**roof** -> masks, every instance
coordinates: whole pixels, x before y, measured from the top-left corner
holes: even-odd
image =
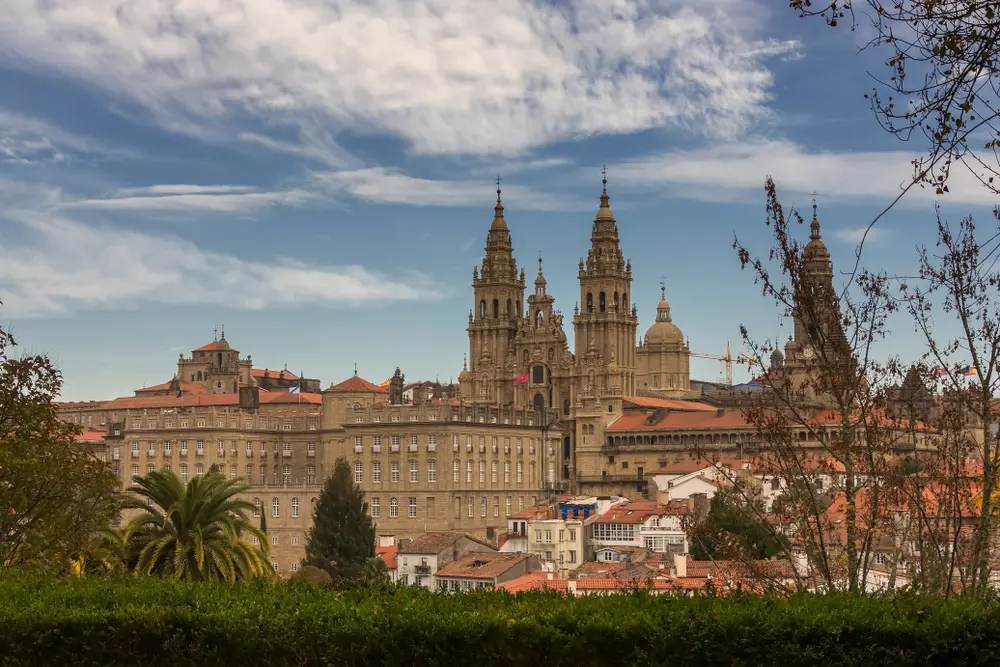
[[[739,469],[742,464],[741,459],[735,458],[722,458],[715,460],[702,458],[692,459],[680,460],[657,469],[654,474],[681,475],[686,475],[698,472],[719,466],[727,466],[733,469]]]
[[[596,575],[602,575],[619,571],[628,565],[623,561],[612,562],[592,561],[586,561],[574,570],[578,576],[583,575],[591,576]],[[607,546],[606,549],[613,549],[616,547]]]
[[[623,579],[591,577],[576,580],[576,590],[618,590],[629,589],[633,587],[646,588],[650,587],[658,590],[689,589],[696,589],[703,588],[707,583],[707,579],[690,577],[660,577],[641,579]]]
[[[446,549],[453,546],[458,540],[464,537],[475,542],[492,548],[492,545],[460,532],[428,532],[413,540],[405,546],[399,549],[399,554],[437,554]]]
[[[549,511],[554,509],[559,502],[572,500],[575,496],[563,495],[558,497],[555,502],[549,502],[541,503],[531,506],[509,516],[508,519],[523,519],[534,520],[545,519],[548,515]]]
[[[716,412],[718,408],[709,404],[695,401],[688,401],[676,399],[656,398],[636,396],[632,396],[623,398],[624,401],[640,407],[663,408],[668,408],[681,411],[702,412]]]
[[[225,394],[211,394],[185,395],[180,398],[173,396],[143,396],[119,398],[103,404],[102,409],[140,409],[171,408],[209,406],[239,406],[239,395],[234,393]],[[259,404],[305,404],[322,405],[322,395],[314,393],[305,393],[291,394],[283,392],[259,392]]]
[[[204,385],[195,383],[186,383],[180,382],[179,387],[182,392],[195,395],[208,393],[208,389]],[[174,381],[170,381],[160,384],[135,390],[136,395],[147,393],[162,392],[171,390],[171,385]]]
[[[105,443],[105,433],[101,431],[89,431],[75,435],[73,439],[77,442],[86,443]]]
[[[494,579],[530,557],[530,554],[514,552],[470,552],[449,563],[435,573],[435,577],[448,577],[482,579]]]
[[[699,429],[735,429],[751,428],[739,410],[715,409],[711,412],[705,411],[689,411],[671,410],[667,411],[654,423],[647,423],[648,419],[656,414],[643,413],[625,414],[608,426],[606,430],[611,432],[622,431],[680,430]]]
[[[550,578],[550,573],[545,572],[535,571],[521,576],[501,584],[499,588],[511,593],[516,593],[524,591],[552,590],[567,591],[568,579],[554,577]]]
[[[604,514],[595,519],[594,523],[636,524],[640,524],[652,517],[657,516],[684,514],[688,512],[687,503],[681,500],[672,502],[664,506],[654,501],[631,501],[614,506]]]
[[[385,389],[358,376],[355,375],[336,385],[331,385],[326,391],[362,392],[372,392],[385,393]]]
[[[397,569],[398,553],[398,546],[394,545],[389,546],[384,546],[376,547],[376,556],[380,558],[385,562],[388,569],[392,570]]]
[[[194,352],[223,350],[228,351],[235,351],[224,338],[223,338],[205,345],[194,350]]]
[[[269,378],[270,377],[276,378],[281,376],[287,379],[298,379],[298,377],[286,369],[273,370],[275,369],[259,369],[255,368],[251,371],[254,378],[263,378],[267,373]]]

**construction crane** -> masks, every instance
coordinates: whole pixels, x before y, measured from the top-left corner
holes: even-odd
[[[726,355],[722,356],[704,353],[691,352],[689,356],[698,358],[711,359],[725,362],[726,366],[726,384],[727,388],[733,386],[732,371],[732,367],[733,363],[746,364],[752,364],[754,359],[740,356],[734,358],[731,354],[730,345],[727,341]]]

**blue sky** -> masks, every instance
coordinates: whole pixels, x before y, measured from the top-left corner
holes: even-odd
[[[788,336],[777,311],[739,267],[732,245],[734,235],[765,253],[763,178],[773,174],[785,203],[807,208],[816,190],[826,238],[838,270],[852,264],[859,231],[896,196],[921,145],[901,142],[880,132],[864,100],[879,54],[857,54],[863,35],[799,19],[781,4],[757,0],[528,2],[521,0],[90,0],[7,0],[0,27],[0,320],[15,331],[24,351],[49,353],[64,370],[66,399],[109,398],[171,377],[177,356],[211,340],[216,326],[259,366],[281,366],[335,383],[353,372],[381,382],[398,364],[410,379],[458,376],[466,346],[472,269],[481,259],[499,172],[518,261],[532,277],[541,250],[550,293],[567,316],[579,297],[575,266],[587,248],[604,163],[625,253],[634,266],[633,300],[639,306],[640,332],[652,323],[662,275],[675,320],[699,352],[722,353],[744,322],[757,338]],[[933,197],[916,191],[880,222],[863,255],[864,266],[911,274],[916,244],[933,242]],[[959,174],[943,207],[947,216],[987,215],[993,199]],[[920,349],[907,321],[895,320],[890,351],[912,356]],[[696,359],[694,376],[718,380],[722,365]]]

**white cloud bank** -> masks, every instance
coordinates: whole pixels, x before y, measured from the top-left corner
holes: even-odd
[[[415,274],[391,278],[360,266],[335,266],[311,264],[280,257],[268,262],[255,261],[205,249],[175,236],[149,234],[113,227],[94,226],[60,215],[54,206],[61,196],[58,191],[35,192],[30,198],[23,195],[24,189],[0,181],[0,195],[19,190],[24,197],[0,213],[0,292],[5,316],[20,317],[40,316],[83,308],[119,307],[141,301],[174,304],[205,304],[251,309],[302,303],[358,303],[366,301],[433,299],[441,293],[428,277]],[[36,208],[18,208],[29,201],[49,203]]]
[[[758,140],[748,142],[719,144],[700,150],[665,152],[625,162],[612,168],[615,178],[627,183],[668,188],[673,195],[710,201],[734,201],[754,197],[761,201],[766,175],[772,175],[783,201],[790,195],[807,196],[817,191],[824,200],[863,200],[890,203],[913,178],[912,160],[918,155],[901,151],[865,152],[831,152],[809,151],[789,141],[775,140]],[[997,197],[980,184],[965,167],[958,165],[953,170],[949,183],[950,193],[936,198],[932,189],[915,186],[900,201],[901,205],[926,207],[932,199],[963,204],[992,206],[997,204]]]
[[[0,19],[0,44],[21,66],[54,68],[146,108],[167,127],[242,135],[230,126],[234,114],[252,114],[266,127],[298,127],[302,138],[321,136],[326,128],[389,133],[404,138],[416,151],[430,153],[492,153],[521,151],[558,140],[597,133],[625,133],[663,125],[681,126],[709,136],[733,137],[767,114],[772,77],[764,63],[769,57],[791,51],[794,44],[758,41],[757,34],[767,7],[729,0],[567,0],[557,5],[537,0],[109,0],[6,0]],[[261,143],[286,141],[253,133]]]

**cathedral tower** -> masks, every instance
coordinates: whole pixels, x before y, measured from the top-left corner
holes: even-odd
[[[513,377],[508,377],[503,368],[509,355],[513,353],[512,343],[521,317],[524,299],[525,279],[523,270],[519,272],[513,255],[511,236],[505,220],[498,177],[497,199],[494,218],[487,235],[484,258],[481,267],[473,271],[474,310],[470,312],[468,329],[470,345],[470,371],[474,379],[473,400],[504,405],[513,401]]]
[[[605,176],[602,180],[603,188],[599,208],[592,227],[591,246],[585,263],[581,257],[579,268],[581,300],[578,314],[574,318],[576,360],[600,358],[608,368],[603,385],[592,389],[595,393],[618,393],[632,396],[635,392],[635,383],[637,314],[633,306],[630,310],[629,296],[632,277],[631,264],[624,259],[619,243],[618,227],[609,203]]]

